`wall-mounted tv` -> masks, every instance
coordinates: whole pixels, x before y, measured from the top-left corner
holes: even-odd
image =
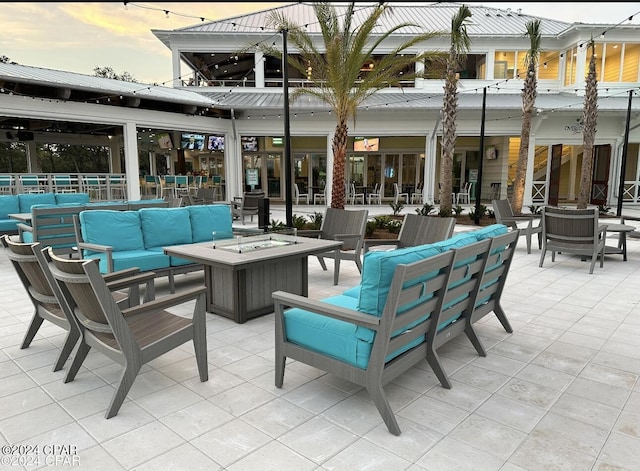
[[[379,151],[379,138],[355,137],[354,140],[354,151]]]
[[[205,146],[205,136],[201,134],[187,133],[181,133],[181,149],[196,150],[204,150]]]
[[[161,133],[157,135],[157,143],[159,148],[162,149],[169,149],[173,148],[173,146],[171,138],[169,134],[167,133]]]
[[[225,144],[225,140],[224,136],[213,135],[209,135],[207,149],[211,151],[217,151],[221,152],[224,151]]]
[[[257,152],[259,149],[258,142],[258,138],[254,136],[242,136],[241,138],[242,150],[246,152]]]

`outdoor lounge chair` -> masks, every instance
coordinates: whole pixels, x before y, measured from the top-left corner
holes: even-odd
[[[62,296],[80,329],[83,337],[64,382],[72,381],[91,348],[95,348],[125,368],[105,414],[107,419],[116,415],[143,365],[190,340],[193,342],[200,380],[204,382],[208,380],[205,313],[205,287],[199,287],[150,301],[122,310],[113,299],[95,261],[91,260],[71,260],[58,257],[49,249],[49,266]],[[176,315],[164,310],[196,299],[192,318]]]
[[[600,265],[602,269],[604,258],[607,226],[598,224],[598,208],[586,209],[564,209],[552,207],[543,207],[542,212],[542,251],[539,266],[543,266],[544,259],[547,251],[551,251],[553,263],[556,252],[561,253],[577,254],[586,257],[590,257],[591,261],[589,273],[593,273],[596,260],[600,256]]]
[[[424,216],[417,214],[406,214],[403,221],[397,240],[389,239],[364,239],[363,252],[366,253],[371,246],[393,245],[399,248],[428,244],[450,238],[453,234],[456,222],[456,219],[452,217],[438,217]]]
[[[242,224],[245,224],[245,217],[250,216],[252,222],[253,220],[253,216],[258,214],[259,208],[259,200],[264,199],[265,195],[264,191],[257,191],[255,192],[245,192],[242,197],[236,197],[232,203],[232,211],[233,217],[241,220]]]
[[[48,321],[68,331],[63,346],[53,367],[53,371],[60,371],[80,337],[80,330],[77,324],[63,308],[59,302],[55,292],[54,282],[46,265],[45,256],[41,252],[42,247],[40,243],[23,243],[12,240],[7,234],[1,237],[7,256],[12,263],[34,307],[34,313],[21,345],[21,349],[28,348],[33,340],[44,320]],[[140,294],[139,284],[146,284],[146,296],[152,296],[154,292],[153,275],[133,276],[139,273],[139,269],[129,269],[105,275],[104,278],[113,294],[114,299],[124,307],[139,303]],[[128,293],[115,291],[126,288],[130,289]]]
[[[542,248],[542,227],[540,218],[536,215],[522,215],[518,216],[514,215],[512,208],[508,199],[492,200],[492,204],[497,223],[505,225],[514,229],[520,229],[520,235],[526,237],[527,247],[527,253],[531,254],[532,236],[537,233],[539,248]],[[535,224],[536,220],[539,223]]]
[[[332,208],[327,208],[322,220],[321,228],[318,230],[300,230],[296,233],[300,236],[313,237],[330,240],[339,240],[343,241],[342,248],[334,251],[318,254],[317,257],[323,270],[327,270],[324,258],[334,258],[334,284],[337,285],[339,280],[340,260],[351,260],[355,262],[360,273],[362,273],[362,264],[361,255],[365,232],[368,214],[368,210],[348,210]]]

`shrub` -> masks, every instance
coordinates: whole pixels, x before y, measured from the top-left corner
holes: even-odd
[[[449,210],[445,210],[442,208],[441,207],[438,213],[439,217],[450,217],[452,216],[452,212]]]
[[[365,236],[370,238],[373,234],[376,228],[378,228],[377,222],[374,218],[374,220],[369,220],[366,225],[365,232]]]
[[[399,215],[405,205],[400,201],[397,202],[399,203],[390,203],[390,207],[392,208],[393,214],[395,216]]]
[[[277,231],[282,230],[287,228],[286,224],[283,222],[275,219],[271,221],[270,228],[268,228],[272,231]]]
[[[421,208],[416,208],[415,211],[417,214],[425,216],[429,215],[435,208],[435,206],[434,205],[427,202],[426,204],[425,202]]]
[[[383,229],[387,228],[390,223],[391,223],[392,219],[390,216],[385,215],[381,215],[379,216],[375,216],[373,220],[376,224],[376,228]]]
[[[402,226],[402,221],[397,220],[393,220],[392,222],[391,220],[387,226],[387,229],[390,233],[397,234],[399,233]]]
[[[461,215],[464,210],[464,209],[461,205],[457,204],[453,209],[454,214],[457,216]]]
[[[315,230],[319,230],[321,226],[323,218],[323,213],[318,212],[314,212],[313,215],[309,216],[310,221],[308,225],[310,229]]]
[[[477,215],[479,219],[486,215],[488,211],[487,206],[483,205],[481,205],[477,208],[474,206],[469,212],[470,217],[474,219],[475,219]],[[477,214],[476,212],[477,209]]]
[[[299,229],[303,229],[307,223],[307,220],[305,216],[301,216],[294,214],[292,217],[292,221],[293,227]]]
[[[528,207],[532,215],[533,214],[540,214],[543,207],[535,205],[531,205]]]

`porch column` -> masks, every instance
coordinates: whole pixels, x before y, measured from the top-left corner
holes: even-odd
[[[415,64],[415,72],[416,74],[420,74],[424,72],[425,68],[424,61],[417,61]],[[415,88],[424,88],[424,79],[422,78],[416,78],[414,82],[416,82],[414,84]]]
[[[39,173],[42,169],[38,166],[37,151],[36,145],[34,141],[30,141],[25,144],[27,163],[27,168],[28,172],[33,173]]]
[[[124,147],[125,155],[125,169],[127,185],[127,200],[136,200],[140,199],[139,173],[137,135],[136,123],[132,122],[126,122],[123,128]]]
[[[173,87],[181,87],[182,85],[180,69],[180,52],[177,48],[173,47],[171,48],[172,58],[172,65]]]
[[[254,55],[255,84],[255,88],[265,88],[265,72],[264,74],[265,69],[264,56],[262,52],[255,52]]]

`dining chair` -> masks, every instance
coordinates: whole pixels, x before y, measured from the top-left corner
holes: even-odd
[[[416,187],[415,191],[411,194],[411,199],[410,197],[411,204],[422,204],[423,202],[423,187],[421,183],[419,183]]]
[[[466,182],[463,186],[462,190],[456,194],[456,204],[464,203],[469,204],[470,204],[470,194],[472,183],[470,182]]]
[[[126,187],[126,177],[123,175],[118,175],[110,174],[108,178],[109,199],[114,200],[127,200]]]
[[[405,191],[404,193],[400,191],[398,183],[394,183],[394,203],[398,205],[399,198],[404,198],[405,200],[405,204],[409,204],[409,194]]]
[[[185,175],[175,175],[175,187],[174,194],[176,198],[180,198],[190,193],[189,182],[189,177]]]
[[[164,183],[161,187],[161,197],[165,197],[176,198],[176,177],[172,175],[165,175],[164,179]]]
[[[107,199],[102,197],[107,195],[107,188],[106,181],[105,177],[96,175],[87,175],[82,177],[82,187],[84,192],[88,193],[91,200],[93,201]]]
[[[307,193],[300,193],[299,187],[297,183],[294,183],[294,192],[295,204],[298,205],[300,200],[298,199],[303,198],[305,202],[305,204],[309,205],[309,194]]]
[[[368,194],[367,196],[368,202],[369,205],[374,204],[382,204],[382,196],[383,186],[376,182],[373,192]]]
[[[327,186],[323,187],[321,191],[313,195],[313,204],[320,204],[318,203],[326,204],[327,198],[326,199],[326,194],[327,188],[325,187]]]
[[[356,192],[356,188],[354,183],[350,183],[350,195],[351,205],[356,204],[359,200],[364,205],[365,201],[365,197],[364,193],[358,193]]]
[[[53,189],[54,193],[76,193],[76,189],[73,183],[71,175],[53,175]]]
[[[94,260],[71,260],[58,257],[49,249],[48,254],[51,273],[81,332],[81,341],[71,366],[65,378],[65,382],[72,381],[92,347],[124,367],[105,414],[106,419],[116,416],[142,366],[189,341],[193,343],[200,381],[208,381],[207,348],[205,316],[205,287],[198,287],[123,309],[114,300]],[[174,314],[166,310],[195,300],[192,316],[187,317]]]
[[[23,193],[44,193],[46,189],[41,186],[41,180],[38,175],[30,174],[21,174],[19,177],[20,181],[21,191]]]
[[[15,177],[12,175],[0,175],[0,194],[16,194],[15,187]]]

